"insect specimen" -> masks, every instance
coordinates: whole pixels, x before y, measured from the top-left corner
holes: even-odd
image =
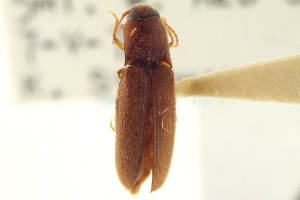
[[[125,68],[120,69],[117,73],[120,80],[116,102],[116,107],[115,126],[116,136],[115,153],[117,173],[121,182],[124,186],[132,194],[138,193],[141,185],[152,172],[152,181],[151,192],[160,188],[166,180],[172,157],[174,141],[176,116],[175,109],[176,101],[174,91],[174,74],[172,70],[172,65],[170,57],[169,48],[174,47],[178,45],[177,35],[156,10],[149,6],[144,4],[136,4],[131,10],[125,11],[119,21],[113,12],[109,12],[115,16],[116,20],[113,32],[113,41],[120,49],[125,51]],[[117,39],[116,34],[117,30],[125,16],[127,16],[127,22],[123,25],[124,43]],[[167,40],[169,35],[170,41]]]

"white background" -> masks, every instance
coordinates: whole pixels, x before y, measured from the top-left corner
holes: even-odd
[[[42,98],[23,98],[18,85],[20,74],[28,72],[22,56],[24,51],[22,40],[17,34],[15,18],[22,9],[12,9],[11,2],[2,0],[0,6],[0,27],[5,27],[0,30],[0,161],[0,199],[173,199],[300,199],[300,106],[288,104],[197,98],[194,105],[192,98],[178,99],[178,119],[173,162],[167,181],[159,191],[150,194],[150,181],[146,182],[137,196],[133,197],[123,189],[116,176],[114,162],[114,144],[115,134],[110,128],[109,123],[114,114],[114,96],[117,87],[113,86],[112,92],[104,97],[92,98],[82,85],[88,85],[80,76],[84,71],[74,72],[75,79],[66,67],[57,68],[57,63],[87,63],[93,59],[97,60],[114,73],[123,66],[123,55],[111,42],[110,30],[113,26],[114,18],[106,12],[112,10],[119,16],[130,7],[126,2],[112,1],[102,3],[97,0],[99,25],[94,21],[86,19],[88,27],[101,26],[100,32],[102,40],[102,48],[91,56],[87,50],[73,57],[59,51],[48,54],[40,53],[40,64],[31,72],[36,72],[47,81],[43,83],[45,94]],[[279,0],[273,1],[257,0],[250,6],[244,6],[237,0],[223,1],[230,3],[225,7],[204,1],[169,1],[147,1],[161,9],[161,15],[167,18],[169,24],[177,33],[180,40],[179,47],[171,50],[172,59],[175,72],[179,78],[199,75],[206,72],[299,53],[300,45],[300,5],[297,1]],[[32,26],[39,24],[38,31],[53,33],[59,19],[69,21],[63,16],[54,16],[50,13],[46,24],[41,20]],[[64,88],[66,92],[64,98],[55,101],[47,92],[57,86]],[[61,24],[73,28],[77,23],[86,24],[78,13],[71,23]],[[59,82],[53,77],[56,73],[61,75]],[[54,74],[50,74],[51,67],[58,69]],[[51,24],[51,17],[55,18],[55,24]],[[87,28],[87,34],[95,30]],[[39,19],[43,19],[48,16],[41,15]],[[111,80],[117,79],[113,73]]]

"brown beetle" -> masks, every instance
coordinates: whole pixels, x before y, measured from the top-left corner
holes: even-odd
[[[125,68],[118,70],[118,76],[120,80],[116,103],[116,108],[115,127],[116,133],[115,156],[117,173],[121,182],[124,186],[132,194],[138,194],[141,184],[145,181],[152,170],[152,183],[151,192],[160,188],[166,180],[172,157],[174,141],[176,116],[175,109],[176,101],[174,91],[174,76],[169,51],[169,47],[174,47],[178,45],[177,35],[155,9],[145,4],[137,4],[130,10],[126,11],[119,21],[114,13],[110,12],[116,19],[113,35],[113,41],[120,49],[125,51]],[[127,21],[123,27],[124,40],[124,44],[116,38],[116,32],[122,20],[127,15]],[[167,35],[172,39],[169,43]]]

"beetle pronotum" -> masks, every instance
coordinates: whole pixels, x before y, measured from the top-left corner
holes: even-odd
[[[116,103],[115,129],[116,133],[115,156],[117,173],[121,182],[124,186],[132,194],[138,194],[141,184],[145,181],[152,170],[152,181],[151,192],[160,188],[166,180],[172,157],[174,141],[176,116],[175,109],[176,101],[174,91],[174,76],[169,51],[169,47],[174,47],[178,45],[177,35],[156,10],[149,6],[144,4],[136,4],[131,10],[125,11],[119,21],[113,12],[109,12],[115,16],[116,20],[113,32],[113,41],[120,49],[125,51],[125,68],[118,70],[118,76],[120,80]],[[127,21],[123,27],[124,40],[124,44],[116,38],[116,34],[118,27],[125,16],[127,16]],[[168,42],[168,34],[172,41]]]

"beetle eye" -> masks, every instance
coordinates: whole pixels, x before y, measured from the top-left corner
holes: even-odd
[[[137,18],[137,16],[135,12],[131,11],[127,16],[127,21],[133,20]]]

